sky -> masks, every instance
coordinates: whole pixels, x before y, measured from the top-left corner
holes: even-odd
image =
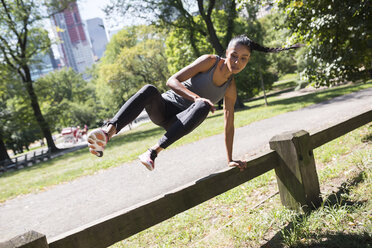
[[[107,29],[112,29],[108,26],[111,26],[109,22],[111,21],[107,20],[105,14],[102,9],[111,2],[109,1],[111,0],[78,0],[78,5],[80,13],[82,19],[85,20],[97,17],[101,18],[104,22],[105,25]]]
[[[117,17],[115,21],[114,18],[110,19],[105,17],[106,16],[102,9],[110,3],[110,0],[79,0],[77,1],[79,8],[80,14],[82,19],[85,20],[97,17],[101,18],[104,22],[106,29],[111,30],[119,29],[125,26],[126,25],[130,25],[135,23],[137,24],[141,21],[139,20],[133,20],[135,19],[130,20],[126,19],[125,23],[123,18]]]

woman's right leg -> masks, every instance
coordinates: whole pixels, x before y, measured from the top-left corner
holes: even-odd
[[[118,132],[127,125],[137,118],[138,116],[145,108],[149,115],[151,119],[154,123],[159,125],[164,120],[165,116],[165,103],[160,93],[155,86],[151,85],[146,85],[142,88],[126,102],[112,119],[107,123],[114,126],[117,132]]]
[[[145,108],[149,115],[151,120],[156,124],[160,125],[165,122],[166,114],[166,106],[165,102],[160,93],[155,86],[151,85],[147,85],[142,88],[126,102],[112,119],[108,121],[107,126],[103,129],[92,131],[88,136],[88,140],[91,153],[99,157],[103,156],[103,152],[104,148],[108,141],[113,135],[117,133],[128,124],[132,122]]]

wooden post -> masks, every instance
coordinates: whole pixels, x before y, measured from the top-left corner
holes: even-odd
[[[32,164],[35,164],[37,161],[36,151],[35,150],[33,156],[32,160]]]
[[[270,148],[276,151],[280,158],[279,166],[275,168],[281,200],[284,205],[289,208],[298,210],[302,208],[305,211],[315,208],[320,206],[321,202],[319,182],[318,180],[312,148],[311,147],[310,136],[308,132],[303,130],[295,132],[287,132],[273,137],[270,141]]]
[[[261,68],[259,68],[259,72],[261,84],[263,90],[265,103],[265,106],[268,106],[268,104],[265,90],[263,78],[261,70]]]
[[[30,231],[26,233],[15,237],[8,241],[0,243],[0,248],[49,248],[49,246],[47,242],[46,236],[35,231]]]

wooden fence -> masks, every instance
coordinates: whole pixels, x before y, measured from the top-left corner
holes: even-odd
[[[305,210],[318,207],[321,203],[320,190],[313,153],[313,149],[347,133],[372,121],[372,110],[371,110],[333,126],[312,134],[302,130],[284,133],[273,137],[270,141],[271,150],[259,157],[248,161],[247,169],[241,172],[236,168],[227,168],[161,196],[155,198],[128,209],[123,210],[89,224],[65,233],[47,241],[45,235],[32,231],[16,237],[0,246],[1,247],[39,247],[62,248],[70,247],[85,248],[92,247],[96,248],[107,247],[161,222],[175,215],[204,202],[237,186],[274,169],[276,173],[282,203],[287,207],[293,209],[301,208]]]
[[[50,149],[42,149],[38,151],[34,151],[33,153],[28,153],[24,155],[18,156],[9,160],[0,161],[0,172],[5,172],[9,170],[14,170],[26,167],[30,165],[33,165],[39,161],[42,161],[46,159],[50,159],[51,157],[51,153]]]

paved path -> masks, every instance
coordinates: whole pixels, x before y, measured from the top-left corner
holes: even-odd
[[[137,160],[112,169],[101,171],[94,175],[81,178],[69,183],[58,185],[38,194],[21,196],[0,204],[0,242],[30,230],[34,230],[46,235],[48,239],[138,203],[156,196],[225,168],[226,164],[224,141],[223,135],[217,135],[184,146],[166,150],[157,158],[155,171],[149,173]],[[304,129],[311,133],[358,114],[372,109],[372,88],[343,96],[296,111],[283,114],[275,117],[250,124],[236,130],[234,148],[234,158],[243,158],[261,151],[268,149],[268,141],[275,135],[285,131]]]

